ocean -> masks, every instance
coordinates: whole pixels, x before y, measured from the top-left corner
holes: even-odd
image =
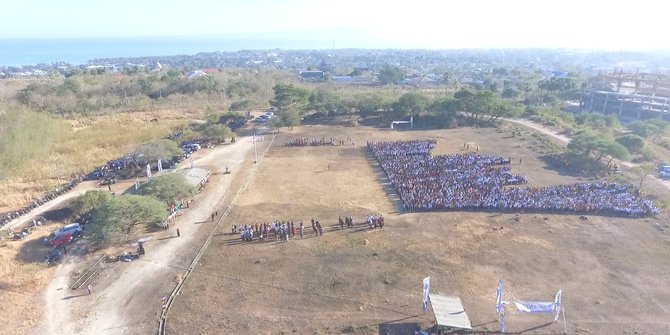
[[[331,41],[327,39],[314,40],[309,38],[305,39],[277,38],[272,37],[264,38],[255,36],[251,38],[235,37],[148,37],[116,38],[80,38],[58,39],[0,39],[0,66],[36,65],[42,63],[50,64],[58,62],[65,62],[75,65],[88,63],[89,60],[103,58],[181,55],[192,55],[200,52],[231,51],[259,49],[319,49],[328,48]]]

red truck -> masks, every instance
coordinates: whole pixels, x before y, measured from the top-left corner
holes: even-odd
[[[50,242],[51,245],[55,247],[60,247],[69,243],[73,240],[73,236],[70,234],[63,234],[53,238]]]

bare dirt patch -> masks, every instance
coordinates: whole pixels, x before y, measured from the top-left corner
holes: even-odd
[[[528,132],[514,138],[504,132],[485,128],[465,128],[435,131],[394,131],[364,127],[304,126],[278,136],[276,146],[269,151],[260,169],[237,200],[234,209],[176,300],[169,314],[167,332],[173,334],[195,333],[204,334],[238,333],[271,334],[330,334],[347,333],[376,334],[389,329],[389,324],[429,326],[435,319],[421,314],[421,279],[430,274],[433,292],[460,296],[475,328],[480,331],[497,331],[497,316],[494,312],[495,288],[498,278],[505,281],[505,299],[551,300],[558,289],[563,289],[569,332],[604,334],[630,333],[653,334],[670,332],[670,295],[664,284],[669,272],[670,240],[665,220],[598,217],[582,220],[576,215],[450,212],[432,213],[403,213],[388,193],[383,176],[364,146],[366,140],[438,139],[435,154],[473,150],[513,157],[513,172],[529,175],[529,185],[548,185],[577,182],[578,178],[550,169],[538,156],[547,149]],[[307,236],[286,242],[276,241],[241,243],[238,236],[229,235],[230,225],[267,222],[274,220],[305,220]],[[507,327],[511,332],[561,333],[563,325],[550,323],[550,318],[515,314],[509,311]],[[283,143],[291,137],[354,137],[357,146],[331,147],[284,147]],[[336,220],[339,215],[352,215],[359,220],[369,213],[383,213],[387,223],[384,229],[370,230],[364,228],[340,230]],[[322,237],[314,237],[308,220],[318,217],[327,229]]]
[[[37,326],[43,311],[41,298],[38,294],[39,289],[45,286],[55,269],[46,268],[41,261],[44,256],[43,247],[26,249],[26,244],[32,244],[50,233],[49,227],[38,227],[29,237],[21,241],[0,241],[0,302],[0,314],[2,318],[2,327],[0,327],[0,334],[9,334],[26,333],[31,329]]]

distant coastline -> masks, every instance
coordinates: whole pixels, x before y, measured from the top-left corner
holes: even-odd
[[[275,38],[267,36],[269,38],[219,37],[128,37],[106,38],[34,39],[0,39],[0,66],[14,66],[48,64],[62,62],[76,65],[85,64],[94,59],[124,57],[162,56],[177,55],[190,55],[202,52],[231,51],[250,49],[321,49],[329,47],[328,41],[318,41],[306,39]]]

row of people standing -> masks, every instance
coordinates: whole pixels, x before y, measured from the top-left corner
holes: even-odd
[[[270,239],[287,241],[293,238],[297,235],[301,238],[305,238],[305,225],[302,219],[297,221],[274,221],[270,223],[252,224],[247,224],[239,226],[235,225],[231,225],[231,234],[238,234],[243,241],[249,242],[255,239],[262,241]],[[384,216],[370,214],[360,223],[367,224],[369,229],[383,228],[384,224]],[[323,226],[318,218],[312,218],[310,219],[313,236],[323,236],[324,230]],[[353,216],[340,216],[338,220],[341,229],[348,228],[354,228],[356,222]]]
[[[247,242],[252,241],[256,238],[261,241],[267,240],[271,238],[275,240],[284,240],[286,241],[298,234],[302,238],[305,234],[305,229],[303,220],[297,221],[274,221],[270,223],[253,224],[249,224],[238,226],[234,224],[231,228],[231,233],[235,234],[239,233],[242,240]]]

